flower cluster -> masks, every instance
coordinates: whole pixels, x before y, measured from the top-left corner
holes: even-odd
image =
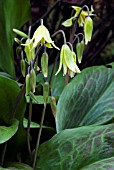
[[[91,18],[91,16],[95,15],[93,13],[94,11],[92,7],[91,6],[91,10],[90,12],[88,8],[89,7],[85,6],[82,8],[86,7],[88,10],[86,11],[84,11],[81,7],[73,6],[72,7],[76,12],[69,20],[68,18],[65,22],[64,21],[62,25],[66,26],[64,27],[69,27],[73,25],[73,20],[74,22],[77,18],[77,21],[80,27],[84,27],[85,43],[86,44],[90,41],[91,41],[92,34],[93,28],[93,22]]]
[[[74,6],[71,7],[75,10],[75,13],[71,18],[66,20],[63,24],[65,27],[69,27],[73,25],[75,21],[76,22],[78,23],[80,27],[83,27],[84,34],[81,33],[77,34],[76,39],[78,36],[78,42],[76,45],[76,54],[73,50],[73,45],[68,42],[66,42],[66,38],[64,32],[61,30],[57,31],[54,35],[55,35],[59,32],[63,33],[64,43],[61,48],[60,53],[60,62],[58,70],[55,75],[57,75],[61,70],[63,67],[63,75],[64,75],[68,74],[72,79],[76,73],[80,73],[80,70],[77,65],[77,60],[80,65],[81,62],[85,44],[86,44],[91,40],[93,28],[93,22],[91,18],[93,12],[93,8],[92,7],[90,12],[87,6],[80,7]],[[48,55],[46,51],[46,48],[53,48],[53,47],[59,50],[59,49],[51,38],[50,34],[48,30],[45,26],[44,26],[42,18],[41,21],[41,25],[38,27],[34,33],[32,38],[31,38],[27,35],[19,30],[13,29],[13,31],[22,37],[27,40],[26,41],[24,45],[20,40],[19,41],[16,37],[15,40],[20,45],[24,46],[24,50],[26,55],[26,58],[22,56],[21,65],[22,76],[26,76],[26,95],[28,95],[32,90],[33,94],[35,92],[36,82],[36,71],[38,66],[37,65],[35,56],[35,52],[37,47],[42,46],[44,47],[44,52],[41,57],[41,67],[44,78],[48,76]],[[81,35],[82,34],[83,38],[80,42],[79,40],[79,34]],[[87,11],[86,11],[82,9],[87,8]],[[26,62],[28,67],[26,70]],[[35,62],[36,64],[36,70],[35,67]],[[76,40],[75,38],[74,41]]]

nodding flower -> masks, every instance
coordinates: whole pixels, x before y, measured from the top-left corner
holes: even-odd
[[[35,48],[41,43],[45,46],[49,48],[53,48],[54,47],[59,50],[59,49],[54,43],[54,41],[52,41],[50,34],[48,30],[43,24],[43,20],[40,21],[42,21],[40,26],[38,27],[34,33],[33,37],[31,41],[33,41],[33,48]]]
[[[66,75],[68,72],[68,74],[70,77],[74,77],[75,73],[80,73],[80,69],[78,67],[76,63],[76,56],[74,52],[70,50],[70,47],[66,44],[62,45],[62,46],[60,54],[60,62],[58,70],[55,75],[57,75],[61,70],[63,65],[63,75]]]

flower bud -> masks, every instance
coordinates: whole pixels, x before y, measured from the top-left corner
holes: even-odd
[[[20,63],[21,68],[21,72],[23,76],[24,77],[25,77],[26,71],[26,67],[25,60],[23,58]]]
[[[28,95],[31,90],[30,79],[30,74],[27,74],[26,77],[26,97]]]
[[[33,94],[35,92],[36,84],[36,74],[34,69],[33,68],[30,72],[30,81],[31,87]]]
[[[19,45],[16,49],[16,54],[17,56],[21,56],[21,52],[22,50],[20,46]]]
[[[46,77],[48,76],[48,54],[45,52],[44,52],[41,57],[41,64],[42,72],[45,78]]]
[[[22,42],[17,38],[14,38],[15,43],[16,41],[20,46]]]
[[[27,38],[28,38],[28,35],[21,31],[16,29],[13,29],[14,32],[22,37]]]
[[[52,112],[54,116],[55,118],[56,116],[56,101],[54,97],[52,95],[50,99],[50,104]]]
[[[44,100],[44,104],[46,104],[49,94],[49,83],[47,82],[45,82],[43,88],[43,94]]]
[[[84,49],[84,41],[82,40],[81,42],[77,44],[76,49],[78,62],[81,63],[83,53]]]
[[[93,28],[93,22],[90,16],[89,16],[87,17],[86,18],[84,24],[84,28],[85,40],[85,44],[86,44],[90,41],[91,41],[92,34]]]

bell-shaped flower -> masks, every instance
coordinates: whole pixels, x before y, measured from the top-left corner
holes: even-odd
[[[45,44],[43,45],[49,48],[53,48],[54,47],[59,50],[59,48],[54,44],[54,40],[53,42],[50,36],[50,34],[47,28],[42,24],[36,29],[36,31],[35,31],[32,39],[33,43],[33,48],[36,48],[40,43]]]
[[[25,51],[28,63],[30,64],[30,61],[34,59],[35,53],[35,49],[33,47],[33,41],[32,43],[31,39],[27,39],[25,45],[24,51]]]
[[[63,75],[66,75],[68,73],[70,77],[73,77],[75,73],[80,73],[80,71],[77,65],[76,64],[76,56],[74,52],[70,50],[69,46],[66,44],[64,44],[61,49],[60,56],[60,62],[58,70],[55,75],[57,75],[61,70],[63,65]]]

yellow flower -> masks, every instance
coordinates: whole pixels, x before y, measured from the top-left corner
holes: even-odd
[[[75,73],[80,73],[80,71],[77,65],[76,64],[76,56],[74,52],[70,50],[69,46],[66,44],[64,44],[61,49],[60,56],[60,61],[59,68],[55,75],[57,75],[61,70],[63,65],[63,75],[66,75],[68,73],[70,77],[73,77]]]
[[[34,56],[35,56],[35,49],[33,49],[33,42],[31,42],[31,39],[27,39],[25,45],[24,51],[25,51],[28,62],[30,64],[30,61],[34,59]],[[31,42],[31,43],[30,43]]]
[[[41,43],[45,45],[46,47],[51,48],[55,47],[56,49],[60,49],[54,44],[54,40],[53,42],[50,36],[50,34],[47,28],[42,24],[41,24],[34,33],[32,40],[33,42],[33,48],[35,48]]]
[[[80,12],[80,15],[78,19],[78,22],[79,26],[83,26],[85,21],[85,19],[88,15],[88,11],[86,11],[82,10],[81,14],[80,11],[82,8],[77,6],[72,6],[72,7],[76,12],[74,16],[69,19],[68,18],[65,22],[64,21],[62,25],[67,26],[65,27],[69,27],[72,26],[73,22],[73,18],[74,20],[78,15]],[[92,14],[94,10],[93,9],[91,6],[91,11],[89,11],[89,16],[93,15],[95,14]]]

